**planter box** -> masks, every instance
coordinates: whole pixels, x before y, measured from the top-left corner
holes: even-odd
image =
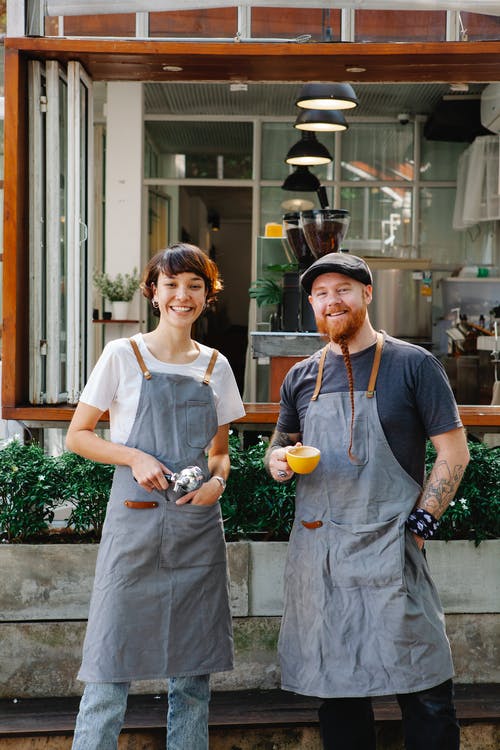
[[[44,697],[81,694],[82,686],[75,678],[79,664],[98,545],[62,545],[1,545],[0,553],[0,698]],[[484,541],[477,549],[472,542],[431,542],[426,545],[429,562],[445,608],[448,632],[454,655],[458,682],[500,682],[500,668],[496,645],[500,640],[500,540]],[[213,676],[213,689],[225,690],[279,687],[280,676],[276,648],[283,602],[283,575],[287,546],[287,542],[236,542],[228,545],[236,662],[235,671]],[[165,689],[161,680],[133,684],[132,692],[156,692]]]

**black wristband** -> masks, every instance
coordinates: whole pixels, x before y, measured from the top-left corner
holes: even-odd
[[[422,508],[416,508],[407,519],[406,524],[409,530],[425,540],[431,539],[437,531],[440,522],[429,512]]]

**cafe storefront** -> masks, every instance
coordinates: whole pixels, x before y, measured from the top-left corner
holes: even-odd
[[[108,321],[104,303],[92,286],[93,268],[130,272],[166,243],[183,237],[203,246],[220,264],[227,284],[222,308],[211,332],[223,329],[226,344],[249,408],[248,421],[271,423],[275,417],[275,400],[269,388],[270,358],[251,354],[251,333],[267,332],[272,310],[250,300],[247,289],[274,259],[289,261],[282,240],[266,242],[266,224],[281,223],[285,200],[318,203],[316,195],[303,189],[283,191],[283,183],[294,170],[283,161],[297,139],[295,96],[305,82],[351,82],[360,103],[358,110],[346,115],[348,131],[317,135],[333,157],[331,163],[311,169],[326,189],[330,205],[350,211],[351,222],[344,246],[357,254],[414,265],[413,272],[432,270],[435,283],[461,267],[495,268],[500,262],[498,220],[494,213],[464,231],[452,229],[459,158],[474,138],[485,134],[476,118],[471,125],[480,129],[463,135],[447,134],[431,139],[423,137],[430,111],[443,102],[478,107],[483,90],[498,77],[500,58],[500,16],[490,3],[433,3],[439,10],[414,9],[419,3],[368,3],[303,2],[289,3],[181,3],[123,2],[117,15],[117,3],[26,3],[26,15],[13,3],[8,5],[8,31],[5,41],[5,146],[2,361],[2,416],[32,425],[61,427],[69,421],[86,377],[106,340],[147,327],[147,311],[136,295],[126,319]],[[500,418],[486,395],[477,393],[477,401],[466,398],[472,424],[499,425]],[[434,295],[435,318],[448,312]]]

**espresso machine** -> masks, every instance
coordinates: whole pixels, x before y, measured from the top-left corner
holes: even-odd
[[[317,259],[328,253],[342,252],[341,244],[347,232],[350,221],[349,211],[341,209],[322,208],[288,213],[283,216],[283,225],[289,246],[298,263],[298,271],[285,272],[283,279],[282,327],[286,331],[313,332],[317,330],[313,312],[306,294],[300,285],[300,275]]]

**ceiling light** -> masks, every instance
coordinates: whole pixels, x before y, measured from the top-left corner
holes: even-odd
[[[308,109],[350,109],[358,106],[358,100],[352,87],[347,83],[309,83],[304,85],[296,102],[297,106]]]
[[[331,131],[342,131],[347,130],[348,126],[344,116],[341,111],[335,110],[320,110],[302,109],[298,115],[294,127],[300,130],[324,132]]]
[[[313,209],[315,205],[313,202],[305,199],[294,198],[292,199],[286,200],[281,203],[281,207],[286,211],[294,212],[298,212]]]
[[[164,65],[163,64],[162,69],[167,72],[181,72],[184,68],[176,65]]]
[[[352,73],[359,73],[366,72],[366,67],[358,66],[353,66],[355,65],[351,66],[346,66],[346,71]]]
[[[320,181],[315,175],[310,172],[307,166],[298,166],[285,180],[282,186],[282,189],[291,191],[304,192],[314,192],[320,187]]]
[[[317,140],[314,132],[308,131],[302,131],[301,135],[301,139],[290,148],[285,159],[286,163],[294,165],[318,165],[330,163],[333,159],[326,147]]]

